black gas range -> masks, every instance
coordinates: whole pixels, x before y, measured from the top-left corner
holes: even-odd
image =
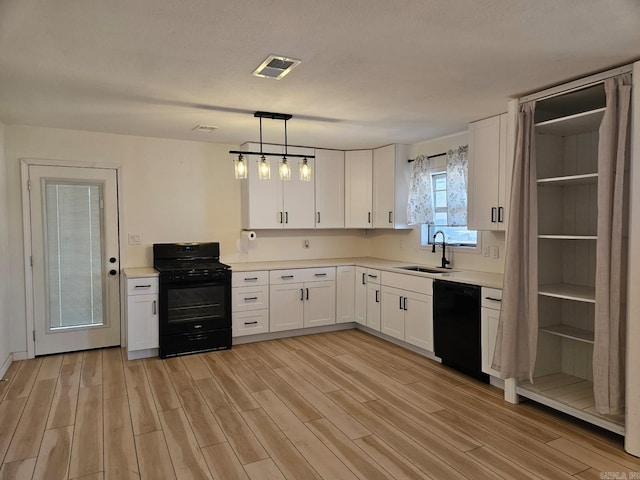
[[[180,355],[231,348],[232,341],[231,304],[231,268],[219,261],[219,243],[215,242],[205,243],[166,243],[153,245],[154,268],[159,271],[159,303],[160,357],[165,358]]]

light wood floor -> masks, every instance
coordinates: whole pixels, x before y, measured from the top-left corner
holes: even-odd
[[[136,478],[297,479],[497,479],[598,479],[601,472],[640,472],[640,460],[624,453],[621,439],[531,403],[515,406],[503,402],[501,391],[479,383],[417,355],[359,331],[354,330],[238,346],[226,351],[163,360],[125,361],[121,349],[115,348],[52,356],[13,363],[0,387],[0,479],[119,479]]]

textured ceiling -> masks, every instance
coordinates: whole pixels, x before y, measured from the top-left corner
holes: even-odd
[[[251,114],[257,110],[291,113],[295,117],[288,123],[289,143],[350,149],[374,147],[390,143],[413,143],[464,130],[468,122],[505,111],[508,98],[640,58],[640,0],[235,0],[0,0],[0,122],[235,144],[258,139],[258,122]],[[252,71],[271,53],[302,59],[302,64],[280,81],[250,76]],[[264,121],[264,142],[282,142],[282,122]],[[197,123],[219,126],[213,133],[191,131]]]

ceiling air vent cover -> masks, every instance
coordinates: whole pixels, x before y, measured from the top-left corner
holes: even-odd
[[[301,60],[275,55],[270,55],[253,73],[254,76],[269,78],[280,79],[287,75],[290,71],[301,63]]]

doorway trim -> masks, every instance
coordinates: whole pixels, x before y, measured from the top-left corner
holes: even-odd
[[[122,204],[122,165],[103,162],[87,162],[45,159],[21,158],[22,205],[23,227],[23,239],[25,290],[26,336],[27,358],[35,358],[35,344],[33,331],[35,331],[34,310],[33,273],[31,263],[32,242],[31,227],[31,204],[29,192],[29,166],[47,166],[87,168],[115,170],[116,174],[118,234],[118,247],[121,271],[125,263],[123,227]],[[120,282],[119,296],[120,302],[120,340],[121,346],[125,344],[125,332],[123,308],[122,282]],[[119,277],[121,281],[121,272],[118,272]]]

